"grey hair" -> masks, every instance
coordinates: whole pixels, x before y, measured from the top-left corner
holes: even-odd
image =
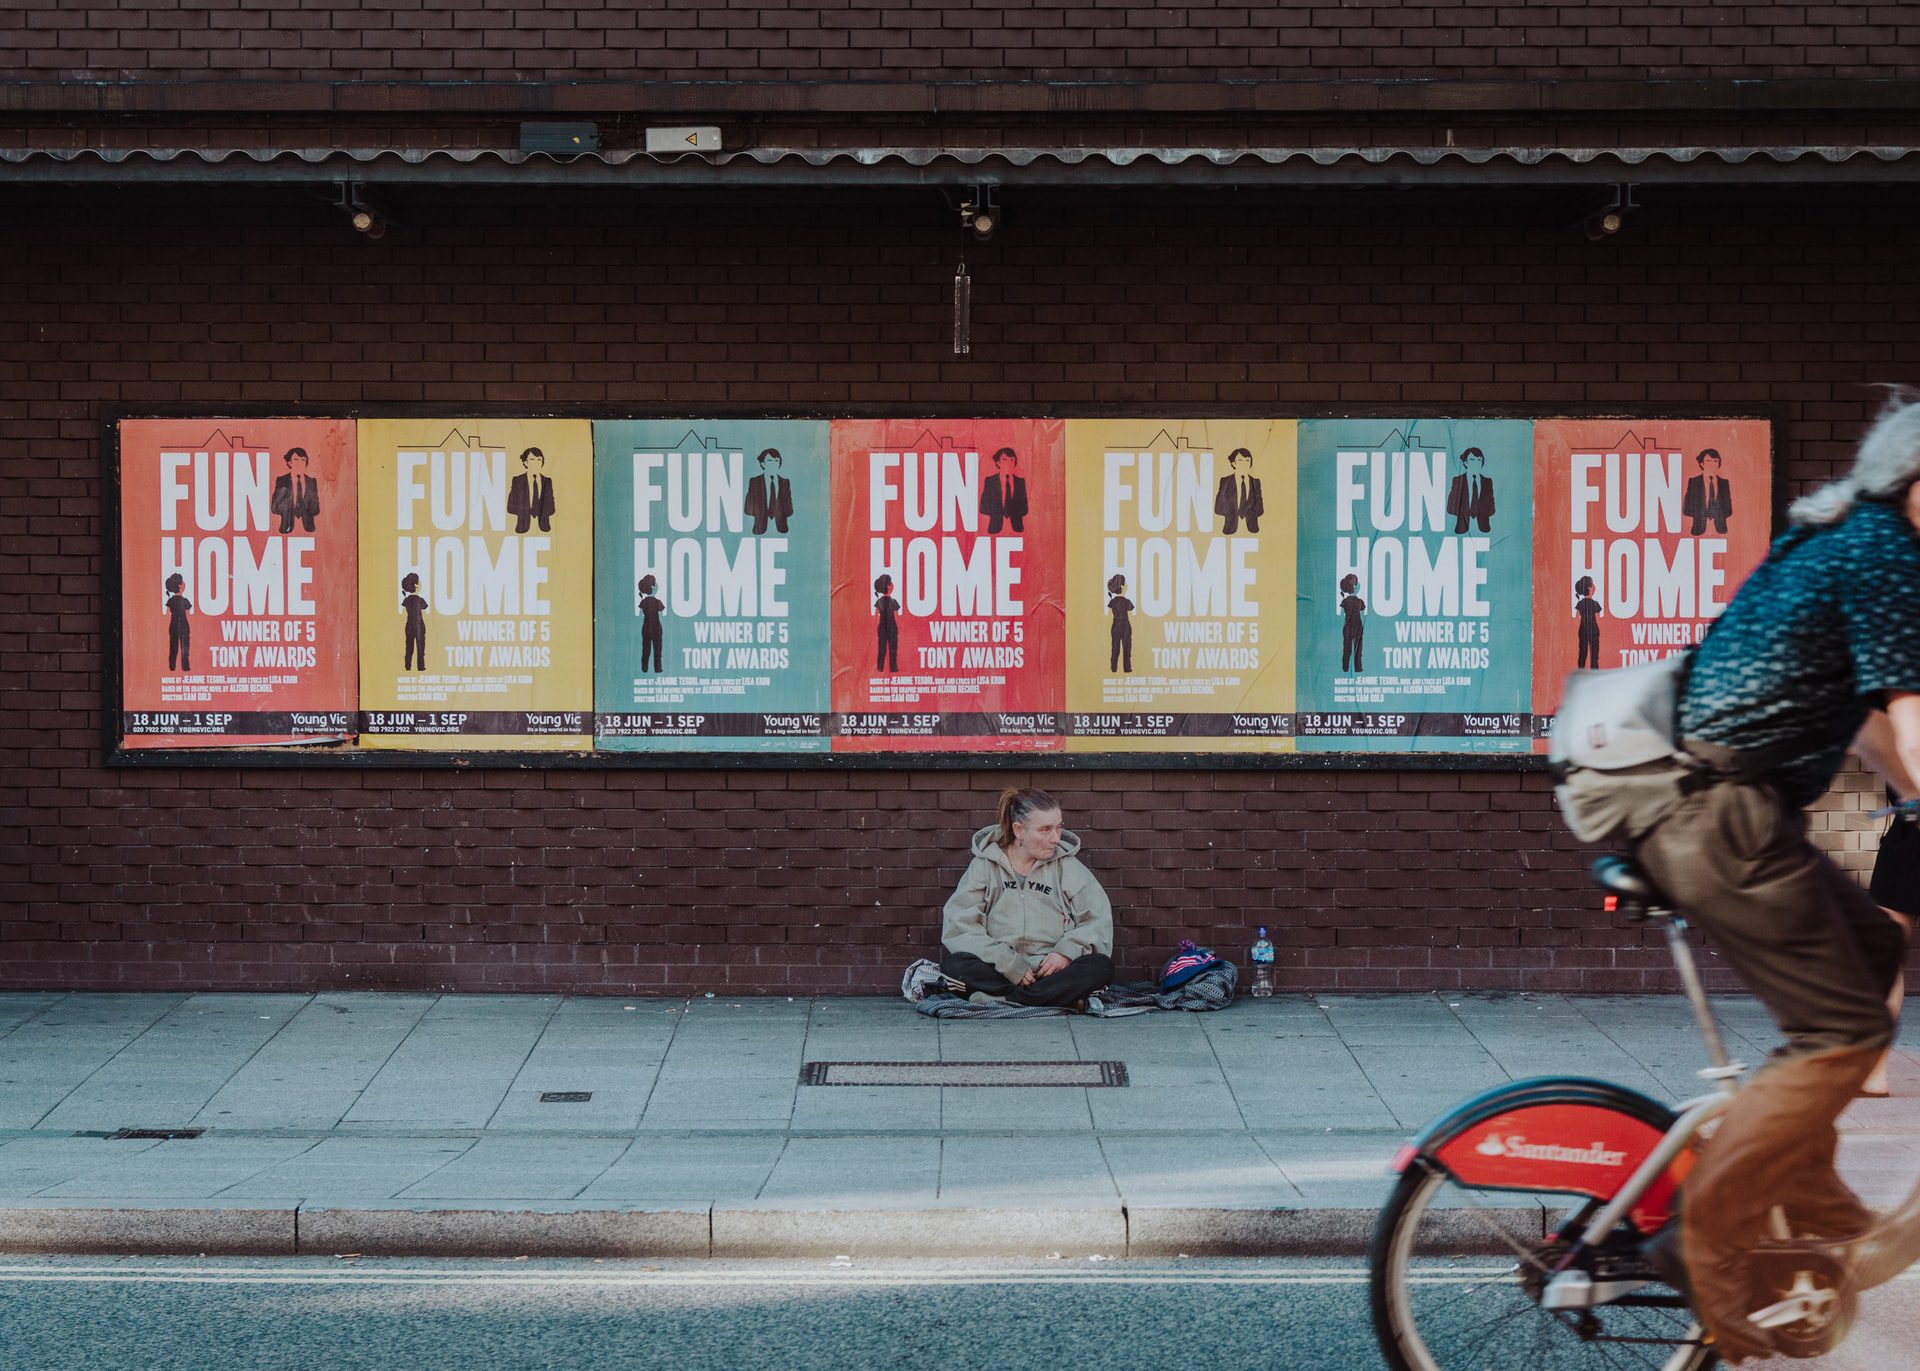
[[[1914,392],[1896,388],[1861,443],[1849,474],[1792,503],[1787,512],[1789,521],[1796,525],[1824,526],[1837,523],[1848,515],[1858,499],[1898,497],[1920,477],[1920,400]]]

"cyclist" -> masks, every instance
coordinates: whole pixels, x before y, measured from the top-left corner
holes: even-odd
[[[1734,1101],[1686,1184],[1682,1247],[1697,1311],[1729,1364],[1773,1350],[1771,1336],[1744,1317],[1752,1305],[1744,1255],[1767,1236],[1771,1207],[1783,1204],[1798,1233],[1845,1239],[1865,1230],[1874,1218],[1835,1173],[1836,1120],[1893,1036],[1886,1000],[1904,956],[1904,934],[1873,900],[1808,841],[1801,809],[1825,791],[1851,746],[1906,796],[1920,765],[1920,404],[1897,394],[1863,440],[1850,474],[1791,506],[1789,526],[1696,650],[1677,716],[1686,749],[1711,765],[1714,783],[1699,786],[1637,843],[1636,858],[1673,900],[1717,944],[1726,961],[1771,1012],[1787,1041]]]

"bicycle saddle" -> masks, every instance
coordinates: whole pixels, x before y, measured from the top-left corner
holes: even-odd
[[[1590,869],[1591,878],[1601,889],[1625,902],[1653,906],[1669,906],[1671,902],[1647,873],[1631,861],[1614,854],[1595,859]]]

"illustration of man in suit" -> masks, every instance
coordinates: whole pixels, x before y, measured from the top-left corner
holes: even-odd
[[[1449,490],[1446,512],[1455,518],[1454,532],[1459,535],[1468,532],[1470,520],[1477,524],[1478,530],[1483,533],[1490,532],[1490,520],[1496,510],[1492,478],[1484,476],[1485,457],[1480,448],[1470,447],[1461,454],[1463,473],[1454,477]]]
[[[1222,534],[1229,536],[1235,535],[1243,523],[1248,532],[1257,534],[1264,507],[1260,480],[1251,475],[1253,459],[1249,449],[1242,447],[1234,450],[1229,457],[1230,474],[1220,479],[1213,512],[1224,519]]]
[[[321,510],[317,482],[309,473],[310,460],[306,450],[297,446],[288,450],[282,459],[288,471],[277,477],[270,500],[270,509],[280,520],[278,532],[285,534],[292,532],[297,517],[307,533],[315,532],[315,519]]]
[[[779,533],[787,533],[793,512],[791,483],[781,475],[783,460],[778,449],[768,448],[759,455],[758,462],[762,473],[749,479],[743,508],[744,516],[753,520],[752,534],[765,534],[770,520]]]
[[[1701,473],[1689,479],[1683,501],[1682,515],[1691,520],[1690,534],[1697,536],[1703,533],[1708,522],[1712,522],[1715,533],[1724,534],[1733,511],[1729,483],[1720,475],[1722,460],[1716,449],[1705,448],[1695,458]]]
[[[1012,532],[1023,532],[1023,519],[1029,512],[1026,482],[1018,474],[1018,457],[1012,447],[1002,447],[993,456],[995,474],[984,483],[980,500],[979,512],[988,518],[988,535],[1001,533],[1003,521],[1011,524]]]
[[[519,456],[524,473],[511,479],[506,512],[516,518],[515,532],[521,534],[528,532],[531,523],[537,519],[540,531],[550,532],[549,522],[556,510],[553,482],[543,474],[546,460],[540,447],[529,447]]]

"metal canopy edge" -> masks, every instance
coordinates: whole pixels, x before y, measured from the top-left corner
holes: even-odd
[[[569,155],[501,149],[293,148],[0,149],[0,182],[68,184],[299,183],[332,178],[389,184],[792,187],[948,184],[959,178],[1008,185],[1119,186],[1526,185],[1593,184],[1596,180],[1678,184],[1897,184],[1920,180],[1920,149],[1903,145],[1852,146],[1434,147],[1220,148],[1215,147],[757,148],[711,154],[658,155],[628,150]]]

